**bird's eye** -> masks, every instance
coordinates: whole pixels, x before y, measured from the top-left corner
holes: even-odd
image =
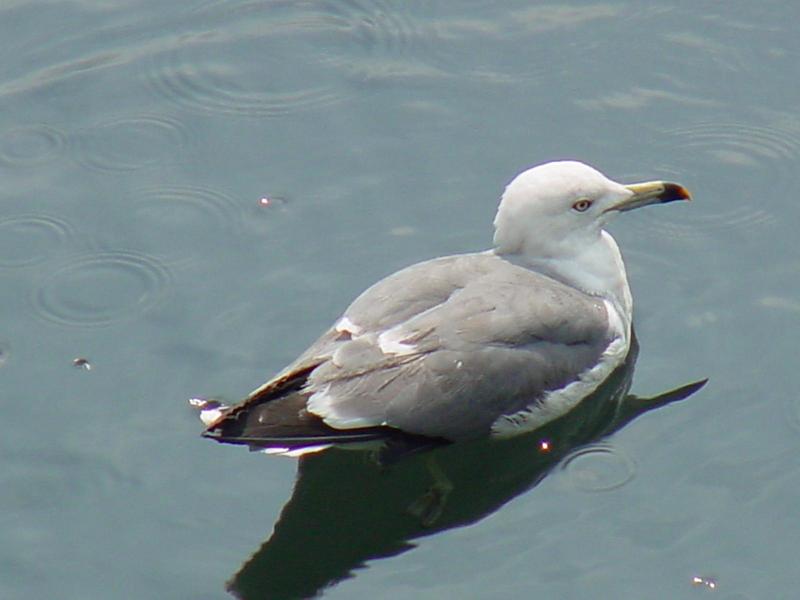
[[[584,212],[590,208],[592,204],[592,201],[587,199],[582,199],[575,202],[572,207],[575,211],[580,212]]]

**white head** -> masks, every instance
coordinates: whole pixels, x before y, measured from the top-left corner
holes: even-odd
[[[603,294],[614,287],[627,286],[620,255],[615,242],[603,229],[607,222],[618,213],[650,204],[690,198],[688,192],[678,184],[656,181],[630,185],[618,184],[586,164],[573,161],[561,161],[539,165],[521,173],[508,184],[503,195],[494,221],[495,229],[495,253],[510,257],[530,266],[535,266],[586,291]]]
[[[506,187],[494,221],[495,231],[494,241],[497,252],[501,254],[518,254],[532,257],[551,258],[568,255],[600,239],[603,228],[611,217],[621,212],[649,204],[689,198],[688,191],[676,184],[657,182],[629,185],[623,185],[613,181],[588,165],[574,161],[560,161],[542,164],[520,173]]]

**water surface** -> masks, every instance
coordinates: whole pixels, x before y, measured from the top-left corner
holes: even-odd
[[[648,396],[704,376],[712,382],[692,398],[641,417],[603,442],[610,453],[575,458],[576,469],[559,469],[482,520],[415,540],[414,550],[376,561],[326,593],[329,598],[551,597],[562,598],[790,598],[796,596],[800,425],[796,342],[800,331],[796,183],[800,152],[798,8],[792,3],[603,2],[539,3],[345,1],[39,2],[17,0],[0,6],[0,181],[0,385],[6,426],[0,442],[0,595],[4,598],[225,598],[225,583],[269,536],[296,478],[295,461],[268,458],[203,440],[185,399],[198,394],[238,399],[292,359],[368,284],[398,268],[436,255],[487,248],[497,197],[513,175],[529,165],[556,158],[581,158],[620,181],[672,178],[692,189],[696,202],[625,215],[612,227],[629,264],[641,349],[632,391]],[[589,483],[621,469],[623,485],[597,486]]]

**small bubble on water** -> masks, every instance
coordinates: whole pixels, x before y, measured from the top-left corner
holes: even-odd
[[[87,371],[89,371],[93,368],[89,360],[80,356],[79,358],[73,359],[72,363],[75,368]]]
[[[287,199],[281,196],[271,195],[266,195],[261,197],[258,201],[258,205],[263,208],[273,208],[285,205]]]

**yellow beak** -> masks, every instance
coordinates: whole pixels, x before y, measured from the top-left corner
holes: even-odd
[[[625,187],[633,194],[607,210],[627,211],[652,204],[672,202],[678,200],[690,200],[691,196],[687,189],[676,183],[658,181],[647,182],[627,185]]]

